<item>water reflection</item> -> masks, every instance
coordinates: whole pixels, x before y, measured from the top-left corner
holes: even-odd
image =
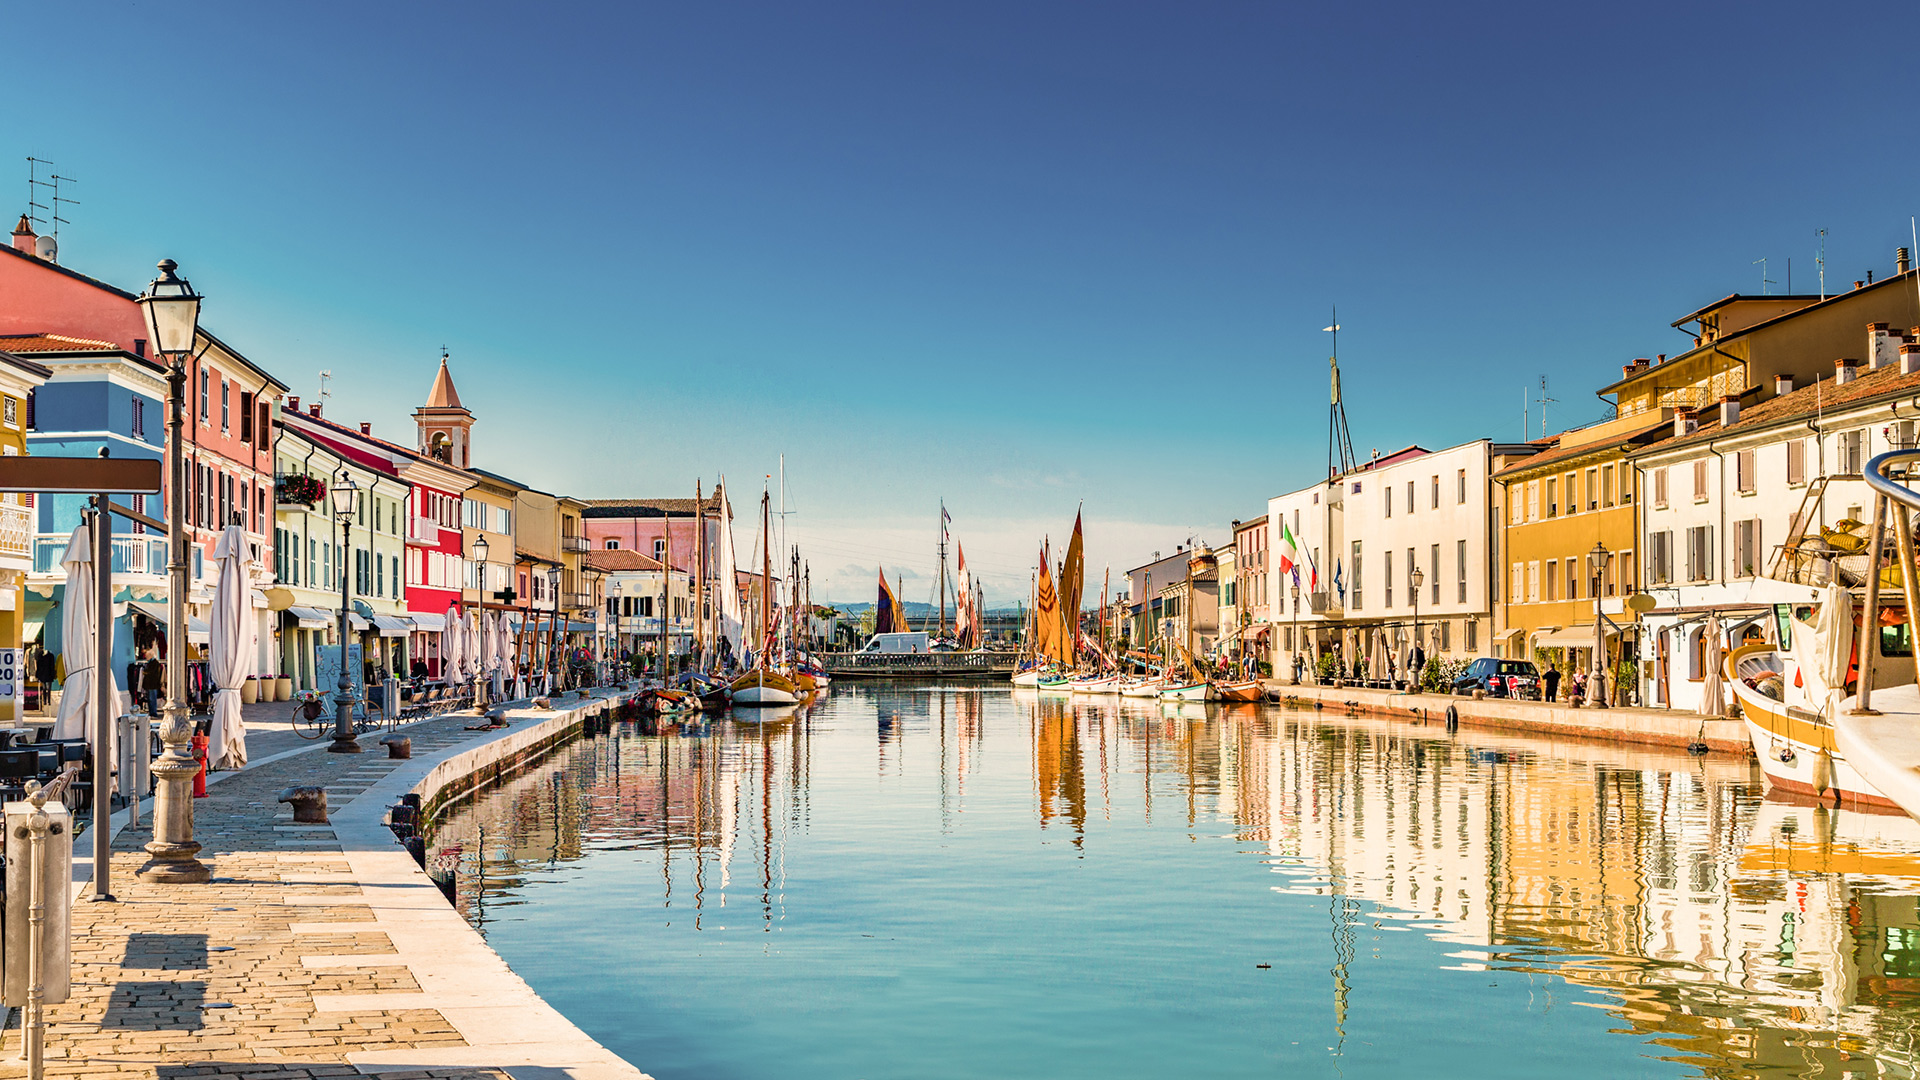
[[[900,796],[876,830],[912,828],[918,808],[930,805],[944,837],[1002,822],[995,782],[1024,769],[1031,800],[1027,825],[1084,860],[1105,856],[1141,826],[1187,830],[1197,844],[1223,836],[1219,859],[1256,861],[1270,893],[1322,902],[1323,996],[1332,1003],[1331,1052],[1343,1053],[1360,986],[1400,932],[1446,943],[1438,969],[1528,977],[1540,1008],[1596,1006],[1679,1072],[1715,1076],[1913,1076],[1915,1021],[1920,1015],[1920,826],[1908,819],[1767,800],[1749,763],[1672,752],[1469,732],[1450,738],[1441,726],[1257,706],[1176,705],[962,687],[840,689],[823,707],[763,723],[720,722],[581,741],[461,807],[436,831],[435,846],[461,851],[460,908],[484,932],[495,928],[543,880],[602,853],[647,852],[659,886],[634,898],[689,915],[697,926],[745,907],[761,932],[773,933],[788,914],[786,856],[813,823],[809,798],[837,799],[854,774]],[[832,870],[833,851],[812,851],[812,877]]]

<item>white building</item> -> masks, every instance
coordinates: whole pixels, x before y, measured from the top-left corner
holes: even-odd
[[[1393,672],[1403,674],[1414,643],[1414,621],[1418,618],[1420,643],[1428,657],[1470,658],[1489,648],[1496,593],[1492,487],[1489,478],[1496,467],[1538,450],[1531,444],[1499,444],[1483,438],[1436,452],[1413,446],[1355,470],[1340,479],[1272,498],[1268,510],[1270,542],[1275,553],[1271,568],[1276,673],[1290,672],[1293,652],[1339,652],[1350,669],[1355,657],[1371,657],[1385,648]],[[1301,553],[1300,590],[1279,576],[1282,527],[1291,528]],[[1413,581],[1416,568],[1420,579],[1417,598]]]
[[[1634,454],[1644,500],[1640,524],[1645,589],[1659,605],[1643,617],[1642,700],[1685,710],[1699,706],[1707,665],[1719,653],[1700,637],[1709,613],[1719,613],[1730,641],[1763,629],[1773,604],[1811,599],[1812,589],[1770,579],[1786,540],[1803,526],[1807,532],[1859,522],[1853,530],[1864,539],[1873,501],[1861,474],[1868,459],[1888,449],[1915,446],[1915,395],[1920,392],[1920,350],[1870,340],[1867,353],[1878,366],[1837,361],[1835,378],[1795,389],[1785,376],[1777,380],[1776,396],[1743,411],[1737,398],[1724,399],[1718,408],[1675,414],[1675,434]]]

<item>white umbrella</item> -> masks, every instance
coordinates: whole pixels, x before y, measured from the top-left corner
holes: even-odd
[[[1721,625],[1716,613],[1709,615],[1702,633],[1702,650],[1705,660],[1704,684],[1702,698],[1697,712],[1704,717],[1722,717],[1725,713],[1720,651]]]
[[[254,651],[255,633],[251,617],[250,584],[245,566],[248,553],[245,532],[239,525],[230,525],[223,530],[214,552],[214,559],[220,564],[215,588],[209,638],[212,676],[217,689],[209,728],[210,768],[238,770],[247,764],[246,735],[241,706],[241,685],[250,673],[248,662]]]
[[[461,653],[464,636],[460,623],[460,617],[456,607],[450,605],[445,615],[445,623],[441,635],[441,660],[442,680],[449,685],[459,682],[464,674]]]
[[[476,679],[484,674],[484,656],[479,616],[470,609],[463,618],[463,629],[465,636],[463,644],[463,663],[470,677]]]
[[[92,738],[92,732],[88,720],[95,687],[96,604],[91,540],[86,525],[74,529],[61,564],[67,575],[62,603],[62,658],[65,668],[65,680],[52,737],[62,739]]]

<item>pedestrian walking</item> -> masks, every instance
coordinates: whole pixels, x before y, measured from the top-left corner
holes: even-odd
[[[1543,676],[1544,700],[1548,702],[1557,702],[1557,692],[1561,677],[1556,665],[1550,662],[1548,669]]]

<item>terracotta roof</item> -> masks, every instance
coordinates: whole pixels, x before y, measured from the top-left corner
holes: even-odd
[[[43,379],[51,377],[53,371],[45,366],[24,358],[4,351],[0,351],[0,362],[20,369]]]
[[[452,380],[448,366],[448,356],[444,353],[425,407],[429,409],[459,409],[463,408]]]
[[[627,549],[594,549],[583,554],[582,563],[589,568],[602,571],[657,571],[661,569],[660,561],[639,552]]]
[[[700,501],[690,498],[622,498],[581,500],[585,507],[582,517],[597,519],[637,517],[693,516],[700,508],[712,513],[722,507],[717,493]]]
[[[1643,439],[1664,428],[1670,429],[1671,421],[1657,421],[1609,438],[1595,440],[1571,446],[1558,446],[1526,458],[1494,474],[1494,480],[1594,454],[1615,450]]]
[[[1694,433],[1684,436],[1671,436],[1635,450],[1634,457],[1654,453],[1770,425],[1798,421],[1846,406],[1859,404],[1885,397],[1902,397],[1920,391],[1920,373],[1902,375],[1898,363],[1893,363],[1871,371],[1862,371],[1849,383],[1837,386],[1832,379],[1826,379],[1742,409],[1736,424],[1724,428],[1719,424],[1720,409],[1710,406],[1697,412],[1698,426]]]
[[[115,343],[65,335],[40,333],[34,334],[0,335],[0,350],[17,353],[43,352],[124,351]]]

